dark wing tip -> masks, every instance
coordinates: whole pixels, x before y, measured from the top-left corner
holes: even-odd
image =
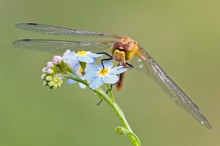
[[[19,23],[14,26],[21,29],[25,29],[25,27],[29,26],[27,25],[31,26],[35,26],[39,24],[36,23]]]
[[[30,39],[23,39],[19,41],[28,42],[33,41]]]
[[[39,25],[36,23],[25,23],[28,25]]]

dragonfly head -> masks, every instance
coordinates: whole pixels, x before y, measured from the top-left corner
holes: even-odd
[[[119,62],[126,62],[126,61],[131,59],[136,52],[138,47],[136,42],[133,40],[127,37],[123,38],[121,40],[114,43],[113,42],[112,49],[112,54],[114,59]]]

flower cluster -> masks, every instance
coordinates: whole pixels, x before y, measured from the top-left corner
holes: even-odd
[[[62,57],[58,56],[54,56],[52,62],[48,62],[46,67],[42,69],[42,73],[43,73],[41,77],[43,80],[43,85],[48,87],[50,89],[55,89],[61,86],[63,81],[62,80],[63,76],[69,72],[73,72],[72,71],[65,62],[64,62]]]
[[[80,80],[82,80],[88,82],[89,87],[94,90],[98,88],[104,84],[113,84],[117,83],[119,79],[118,74],[120,74],[126,71],[127,69],[126,67],[122,66],[113,67],[113,63],[110,61],[105,62],[102,66],[102,64],[96,64],[96,60],[103,57],[103,55],[101,54],[95,54],[88,51],[80,51],[76,53],[73,51],[68,50],[63,54],[62,58],[61,56],[54,56],[53,61],[47,63],[47,67],[43,68],[42,73],[43,71],[43,75],[41,77],[44,81],[44,85],[49,87],[49,89],[55,89],[61,86],[63,78],[67,78],[67,84],[72,84],[78,82],[81,88],[85,88],[87,86],[81,82],[78,81]]]
[[[47,67],[46,67],[42,69],[42,73],[43,73],[41,77],[44,80],[43,85],[50,87],[48,88],[50,89],[55,89],[61,86],[62,82],[62,81],[61,77],[56,74],[55,65],[63,59],[59,56],[54,56],[53,61],[54,62],[49,62],[47,63]]]

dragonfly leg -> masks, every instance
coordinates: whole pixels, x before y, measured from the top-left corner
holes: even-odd
[[[98,106],[102,103],[103,99],[99,99],[101,100],[96,104]]]
[[[127,62],[126,61],[127,68],[133,68],[135,67],[131,64]]]
[[[106,93],[107,95],[108,93],[108,92],[112,90],[113,86],[113,84],[111,84],[110,87],[111,88],[107,90]],[[103,100],[104,99],[100,99],[100,101],[96,104],[97,106],[101,104]]]
[[[104,68],[104,62],[108,61],[113,59],[112,55],[111,55],[106,52],[100,52],[96,54],[103,54],[107,56],[108,56],[108,58],[102,59],[101,58],[101,63],[104,70],[105,66]]]
[[[110,86],[110,90],[109,88],[106,92],[107,95],[109,91],[112,91],[113,85],[112,83]],[[115,84],[114,83],[114,85],[115,85]]]

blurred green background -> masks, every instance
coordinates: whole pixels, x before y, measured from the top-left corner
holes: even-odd
[[[45,38],[72,39],[64,37],[52,37],[16,29],[14,24],[24,22],[34,22],[72,28],[120,34],[129,36],[135,39],[145,48],[173,79],[191,98],[201,109],[213,126],[212,130],[207,129],[199,124],[189,115],[175,105],[153,80],[148,78],[134,69],[130,70],[126,75],[125,86],[121,92],[114,91],[118,103],[124,111],[134,131],[140,138],[143,146],[220,146],[220,110],[219,85],[220,79],[219,75],[220,69],[220,0],[187,0],[183,1],[169,0],[136,0],[120,1],[112,0],[108,1],[98,0],[64,0],[60,1],[38,0],[0,0],[0,63],[1,68],[0,77],[0,146],[81,146],[88,145],[96,146],[131,145],[130,141],[127,136],[119,136],[113,129],[120,124],[115,114],[107,104],[103,103],[99,106],[95,106],[98,100],[94,94],[87,89],[83,90],[76,85],[65,85],[57,90],[49,90],[43,86],[40,78],[41,70],[54,55],[41,52],[18,49],[10,45],[13,40],[25,38]]]

